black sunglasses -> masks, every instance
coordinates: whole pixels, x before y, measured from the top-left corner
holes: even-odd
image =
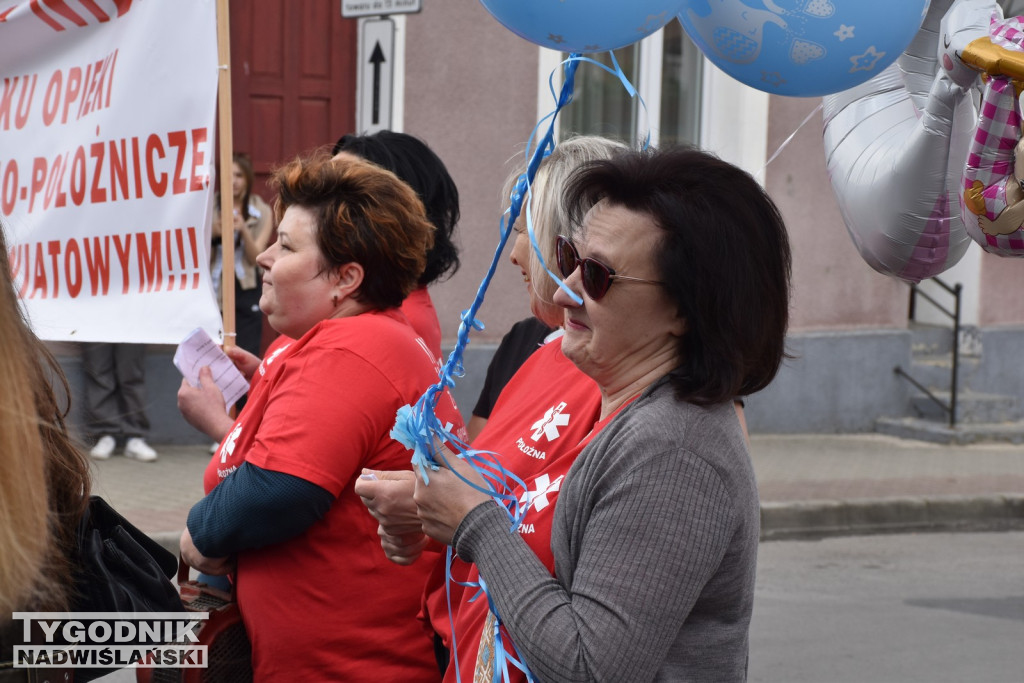
[[[574,245],[565,236],[558,236],[556,240],[556,252],[557,264],[563,279],[567,279],[578,267],[582,268],[582,282],[584,291],[591,299],[596,301],[605,295],[610,287],[613,280],[624,280],[645,283],[663,285],[663,282],[614,274],[614,270],[602,263],[592,258],[581,259]]]

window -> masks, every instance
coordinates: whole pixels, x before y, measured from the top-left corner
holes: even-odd
[[[576,71],[573,102],[564,112],[560,132],[563,138],[569,133],[607,136],[622,139],[632,138],[636,132],[637,101],[630,97],[617,78],[595,66],[584,62],[579,65]],[[638,82],[638,44],[615,50],[615,57],[627,78],[636,86]],[[609,53],[590,53],[586,56],[611,68],[612,62]]]
[[[1024,0],[999,0],[999,4],[1003,10],[1004,16],[1007,18],[1024,14]]]
[[[582,64],[576,73],[574,103],[563,112],[559,132],[563,138],[571,133],[605,135],[622,139],[632,139],[650,129],[652,144],[699,143],[703,58],[699,50],[685,34],[678,21],[672,21],[662,30],[638,43],[615,51],[616,59],[647,105],[647,120],[643,120],[638,101],[630,96],[615,77],[592,65]],[[610,67],[612,63],[608,53],[598,53],[587,56]]]
[[[660,145],[679,143],[697,144],[700,140],[700,122],[703,56],[695,44],[687,37],[678,21],[672,21],[663,30],[663,45],[661,74]]]

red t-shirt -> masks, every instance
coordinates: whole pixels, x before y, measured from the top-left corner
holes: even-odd
[[[544,473],[560,467],[567,470],[578,451],[579,444],[592,429],[599,415],[601,398],[597,385],[561,353],[561,340],[557,339],[544,345],[528,358],[502,391],[484,428],[473,443],[473,448],[499,453],[502,465],[532,486]],[[472,603],[465,602],[477,591],[450,584],[456,632],[456,642],[462,675],[468,680],[472,673],[487,605],[482,597]],[[446,598],[443,556],[427,587],[423,608],[433,628],[451,649],[451,629]],[[532,519],[530,515],[519,532],[533,545],[548,547],[550,536],[550,516],[544,521]],[[454,557],[452,567],[452,577],[461,580],[477,578],[474,568]],[[454,681],[454,666],[450,666],[447,677]],[[534,508],[541,503],[536,498]]]
[[[381,549],[376,523],[352,488],[363,467],[385,470],[410,469],[411,452],[389,436],[398,408],[415,402],[437,378],[434,357],[396,310],[323,321],[299,340],[280,337],[269,349],[251,386],[248,402],[208,467],[204,481],[207,492],[243,462],[304,478],[337,496],[328,513],[302,534],[282,543],[238,554],[235,584],[238,601],[253,648],[254,671],[259,680],[421,680],[437,675],[432,644],[415,618],[431,564],[425,560],[403,568],[387,560]],[[447,393],[437,407],[438,417],[462,430],[461,416]]]
[[[528,506],[518,530],[520,536],[554,576],[554,558],[550,545],[554,509],[561,485],[578,455],[599,431],[619,413],[621,407],[616,412],[594,424],[591,431],[573,447],[563,451],[532,476],[524,479],[526,491],[521,488],[516,491],[521,506]],[[497,647],[494,626],[494,616],[490,613],[487,600],[482,595],[471,603],[463,602],[455,619],[458,648],[460,672],[463,679],[479,682],[503,680],[502,673],[494,674],[494,656]],[[502,625],[503,646],[508,656],[518,658],[514,649],[512,638]],[[510,662],[507,666],[509,681],[526,681],[525,674]],[[447,683],[457,680],[454,666],[449,666],[444,679]],[[474,564],[469,571],[469,581],[479,582],[479,574]]]
[[[442,359],[441,342],[442,336],[440,323],[437,314],[426,286],[422,286],[411,292],[401,305],[400,309],[416,332],[424,341],[437,360]]]

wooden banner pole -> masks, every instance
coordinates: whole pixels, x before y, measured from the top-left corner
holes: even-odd
[[[218,97],[219,151],[219,181],[222,255],[222,302],[225,348],[236,345],[235,312],[235,237],[233,213],[233,139],[230,60],[229,0],[217,0],[217,33],[219,70]]]

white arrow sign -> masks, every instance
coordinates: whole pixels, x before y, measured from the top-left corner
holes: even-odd
[[[358,101],[359,99],[357,128],[360,132],[369,133],[391,128],[392,90],[394,62],[394,42],[395,26],[393,21],[389,19],[367,20],[363,22],[359,53]]]

